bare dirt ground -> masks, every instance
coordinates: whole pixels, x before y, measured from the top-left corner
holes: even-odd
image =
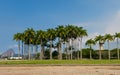
[[[1,66],[0,69],[0,75],[120,75],[120,66]]]

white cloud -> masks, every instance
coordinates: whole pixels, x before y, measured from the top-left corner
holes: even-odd
[[[113,34],[117,32],[120,32],[120,11],[118,11],[118,12],[114,14],[112,18],[111,17],[109,21],[107,21],[107,26],[105,30],[105,33],[109,33]]]
[[[12,49],[17,48],[18,48],[18,45],[16,44],[12,45],[10,45],[9,48],[14,48]]]
[[[103,17],[104,18],[98,19],[100,20],[91,21],[84,23],[76,23],[76,25],[81,26],[83,26],[86,30],[87,28],[88,33],[88,37],[86,37],[83,39],[83,43],[85,43],[88,39],[93,38],[94,40],[95,36],[99,35],[103,35],[107,33],[109,33],[113,35],[114,34],[117,32],[120,32],[120,10],[118,11],[114,12],[116,13],[110,14],[108,12],[109,16],[108,15]],[[99,49],[98,44],[97,46],[96,44],[95,49]],[[115,45],[112,44],[113,47],[110,48],[115,48]],[[112,42],[115,43],[115,41]]]
[[[84,23],[76,23],[75,25],[81,26],[85,28],[86,29],[87,29],[89,37],[88,35],[88,38],[93,38],[97,35],[103,35],[107,33],[113,34],[117,32],[120,32],[120,10],[118,11],[114,12],[116,13],[111,14],[107,13],[110,15],[107,15],[101,18],[97,19],[93,21],[91,21]]]

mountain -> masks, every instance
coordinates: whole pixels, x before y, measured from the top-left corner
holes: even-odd
[[[8,49],[7,51],[2,54],[1,53],[1,58],[10,57],[14,55],[15,53],[13,49]]]

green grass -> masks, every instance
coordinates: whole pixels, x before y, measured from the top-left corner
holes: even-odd
[[[119,65],[120,64],[120,60],[6,60],[8,61],[1,60],[0,63],[0,65],[15,65],[19,64],[17,65],[24,64],[32,64],[45,65],[100,65],[98,64],[103,65],[110,65],[108,64]]]

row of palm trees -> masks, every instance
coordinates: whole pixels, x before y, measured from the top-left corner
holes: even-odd
[[[74,25],[69,25],[63,26],[65,25],[62,25],[58,26],[55,28],[54,29],[52,28],[45,30],[39,30],[35,31],[33,28],[29,28],[23,32],[21,33],[16,33],[14,36],[14,40],[18,41],[18,56],[20,56],[20,51],[22,51],[22,56],[26,55],[25,54],[26,45],[28,48],[27,47],[28,56],[29,56],[28,58],[30,61],[31,57],[31,48],[32,50],[34,46],[34,54],[38,53],[37,52],[37,46],[39,46],[40,50],[39,49],[40,53],[40,59],[42,60],[44,57],[44,49],[47,47],[49,47],[50,53],[50,59],[52,59],[52,52],[53,48],[57,48],[59,54],[58,55],[58,59],[62,60],[60,59],[62,59],[63,46],[62,48],[63,44],[65,46],[67,50],[66,49],[66,54],[70,57],[67,57],[72,59],[73,58],[72,54],[73,50],[72,51],[73,47],[73,42],[76,38],[77,39],[79,43],[79,47],[78,51],[79,50],[77,54],[77,58],[79,59],[81,58],[82,60],[82,40],[84,36],[87,36],[87,32],[84,28],[83,30],[83,27],[79,27]],[[20,44],[22,43],[22,47],[19,46],[21,46]],[[71,48],[70,50],[68,49]],[[68,53],[69,52],[71,53]]]
[[[22,51],[22,55],[24,58],[25,54],[25,50],[28,54],[27,53],[29,61],[31,58],[31,51],[34,51],[33,55],[34,54],[36,55],[38,51],[38,45],[40,49],[39,52],[40,50],[40,58],[41,60],[45,58],[44,56],[44,52],[45,48],[49,48],[50,52],[50,59],[52,59],[52,54],[53,48],[56,48],[58,52],[58,59],[62,60],[62,53],[65,52],[67,56],[65,57],[68,59],[73,59],[73,51],[74,43],[73,45],[74,40],[77,40],[79,48],[78,46],[77,57],[77,59],[82,59],[82,41],[84,37],[88,35],[86,30],[84,29],[82,28],[84,27],[80,27],[73,25],[60,25],[55,28],[51,28],[46,30],[39,30],[35,31],[33,28],[29,28],[23,32],[21,33],[16,33],[14,36],[14,40],[18,41],[18,56],[20,56],[20,51]],[[92,47],[94,44],[95,46],[98,41],[99,44],[99,48],[100,46],[99,53],[99,57],[100,61],[102,59],[101,56],[101,51],[103,50],[103,46],[106,41],[108,44],[108,54],[109,60],[111,59],[110,50],[110,42],[116,39],[117,39],[117,57],[119,60],[119,50],[118,45],[119,47],[118,43],[119,44],[120,33],[115,33],[115,35],[107,34],[106,33],[103,37],[102,35],[97,36],[93,39],[88,39],[85,44],[89,46],[90,48],[90,59],[92,59]],[[63,46],[64,44],[64,48],[63,50]],[[34,50],[30,50],[33,49],[34,46]],[[21,44],[23,45],[20,45]]]
[[[97,36],[93,39],[88,39],[85,44],[89,46],[91,48],[89,49],[92,50],[92,46],[96,44],[98,41],[99,45],[99,59],[101,60],[102,59],[101,56],[101,52],[103,49],[103,45],[106,41],[108,45],[108,55],[109,61],[111,59],[110,46],[110,42],[114,41],[116,38],[117,42],[117,57],[119,61],[119,43],[120,33],[115,33],[115,35],[107,34],[103,35],[105,36],[99,35]],[[90,50],[90,59],[92,59],[91,51]]]

